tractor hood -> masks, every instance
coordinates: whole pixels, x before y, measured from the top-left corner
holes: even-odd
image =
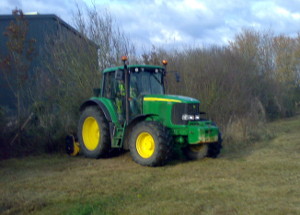
[[[183,120],[184,117],[193,117],[194,120],[197,115],[198,121],[200,118],[200,104],[199,100],[192,98],[183,96],[171,95],[146,95],[143,99],[143,115],[147,115],[149,114],[158,116],[159,121],[161,121],[164,126],[169,127],[173,127],[177,125],[180,126],[186,126],[188,122],[188,118]]]
[[[200,103],[200,101],[196,99],[190,97],[174,95],[145,95],[143,101],[144,99],[144,102],[160,102],[177,103]]]

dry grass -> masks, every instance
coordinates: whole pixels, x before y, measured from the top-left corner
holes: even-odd
[[[123,214],[212,214],[216,215],[249,214],[300,214],[300,117],[279,121],[268,125],[276,137],[270,141],[258,142],[240,150],[232,152],[228,143],[220,158],[216,159],[205,159],[200,161],[188,162],[181,160],[174,161],[165,167],[155,168],[142,167],[133,162],[128,153],[115,158],[94,160],[81,157],[71,158],[64,155],[49,155],[19,159],[13,159],[0,162],[0,214]]]

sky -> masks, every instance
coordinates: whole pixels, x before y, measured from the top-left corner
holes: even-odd
[[[31,12],[36,11],[42,14],[55,14],[73,26],[73,18],[76,11],[76,3],[83,9],[95,5],[100,11],[104,9],[109,10],[119,26],[136,46],[137,49],[147,49],[153,45],[164,48],[174,48],[199,45],[199,46],[220,45],[225,45],[244,29],[253,29],[259,31],[271,31],[275,34],[282,34],[293,37],[300,33],[300,0],[126,0],[47,0],[0,0],[0,14],[11,14],[11,11],[16,8],[21,9],[25,12]]]

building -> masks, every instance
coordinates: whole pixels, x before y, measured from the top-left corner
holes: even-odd
[[[28,29],[26,37],[28,39],[34,39],[34,56],[30,62],[29,68],[29,72],[30,78],[34,78],[37,73],[43,73],[44,77],[50,78],[47,72],[47,67],[45,63],[46,61],[50,65],[52,60],[49,56],[46,45],[53,44],[58,40],[70,42],[78,43],[78,40],[90,47],[93,47],[88,51],[92,50],[92,54],[95,65],[95,68],[97,68],[97,46],[92,42],[83,37],[80,33],[71,26],[55,15],[53,13],[48,15],[25,15],[24,17],[28,25]],[[0,64],[9,54],[9,50],[7,46],[8,37],[5,33],[12,22],[15,22],[16,18],[14,15],[0,15]],[[0,67],[1,71],[0,72],[0,107],[4,107],[12,110],[16,110],[16,100],[11,91],[7,82],[5,75],[3,75],[4,70],[3,67]],[[81,61],[81,59],[79,58],[75,60]],[[78,50],[81,51],[86,51],[84,50]]]

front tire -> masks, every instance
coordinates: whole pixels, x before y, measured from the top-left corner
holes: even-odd
[[[208,155],[209,147],[207,144],[201,144],[197,145],[190,145],[183,149],[183,151],[186,157],[190,160],[198,160],[203,158],[207,156]]]
[[[111,147],[109,136],[109,132],[108,123],[102,112],[96,107],[92,106],[93,107],[87,107],[82,113],[79,120],[78,127],[78,132],[77,134],[80,145],[84,155],[87,157],[92,158],[107,157]]]
[[[213,143],[209,144],[208,153],[208,155],[206,156],[213,158],[218,158],[216,157],[220,154],[222,147],[222,138],[221,133],[219,133],[218,138],[218,142]]]
[[[138,124],[133,128],[129,141],[129,147],[131,155],[134,161],[139,164],[145,166],[162,166],[167,162],[170,157],[171,153],[171,146],[172,138],[168,129],[163,126],[159,123],[150,121],[145,121]]]

